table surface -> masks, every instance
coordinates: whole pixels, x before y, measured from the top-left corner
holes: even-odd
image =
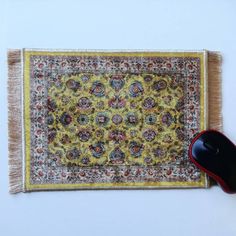
[[[57,0],[0,0],[0,102],[0,131],[1,135],[0,182],[0,235],[8,236],[77,235],[137,235],[189,235],[193,236],[198,235],[236,235],[236,195],[227,195],[217,186],[210,189],[180,190],[152,190],[70,191],[42,192],[27,194],[9,195],[8,190],[7,133],[7,73],[6,52],[7,48],[39,48],[92,49],[134,49],[165,50],[169,49],[196,50],[204,49],[220,51],[223,56],[223,101],[224,133],[236,143],[236,127],[235,123],[236,115],[236,78],[234,70],[236,66],[236,1],[224,0],[219,1],[209,0],[192,1],[188,0],[175,1],[165,0],[122,0],[116,1],[102,0],[98,1],[92,0],[69,0],[65,1]]]

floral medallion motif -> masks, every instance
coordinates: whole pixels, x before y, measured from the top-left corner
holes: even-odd
[[[81,153],[80,149],[79,151],[76,147],[72,149],[67,151],[66,154],[66,158],[69,160],[75,160],[79,158],[81,154]]]
[[[67,87],[75,92],[80,88],[81,88],[80,82],[76,81],[72,79],[69,79],[66,83],[66,85]]]
[[[77,135],[78,135],[79,138],[81,142],[86,142],[90,139],[92,135],[90,131],[88,130],[80,130]]]
[[[95,144],[90,146],[90,150],[91,150],[93,157],[98,158],[99,158],[104,154],[105,150],[104,144],[103,142],[99,142]]]
[[[128,126],[136,126],[138,123],[139,122],[137,114],[131,112],[127,114],[125,118],[125,121]]]
[[[143,136],[146,141],[150,142],[154,140],[156,136],[156,132],[153,130],[147,130],[143,132]]]
[[[117,144],[121,143],[120,142],[125,140],[126,138],[126,136],[125,131],[119,130],[114,130],[110,132],[109,135],[109,139],[113,141]]]
[[[85,125],[89,123],[89,119],[87,115],[83,114],[80,114],[78,118],[77,119],[78,123],[81,125]]]
[[[166,81],[161,79],[162,80],[156,81],[154,82],[152,87],[155,91],[159,91],[165,89],[167,86],[167,82]]]
[[[174,123],[174,119],[170,113],[171,112],[167,112],[162,116],[161,120],[162,118],[162,123],[165,125],[169,127],[172,123],[173,121]]]
[[[125,83],[125,81],[123,77],[124,76],[112,76],[110,80],[110,86],[116,91],[118,91],[122,89]]]
[[[65,126],[69,125],[72,121],[72,118],[70,114],[69,116],[69,114],[65,112],[61,115],[60,120],[61,124]]]
[[[119,109],[125,107],[126,103],[125,99],[122,98],[118,95],[116,95],[113,97],[108,101],[109,107],[116,109]]]
[[[131,144],[130,145],[129,148],[131,156],[136,157],[140,157],[142,153],[144,147],[143,144],[138,144],[137,142],[133,141],[129,143]]]
[[[114,164],[122,164],[124,161],[125,157],[125,153],[118,147],[117,147],[110,153],[109,158],[111,163]]]
[[[89,98],[85,97],[81,97],[78,102],[78,104],[77,104],[80,109],[89,109],[90,108],[92,104]]]
[[[123,119],[121,115],[117,114],[113,116],[112,119],[113,123],[117,125],[120,125],[118,124],[122,123]]]
[[[155,99],[151,97],[148,97],[144,100],[143,105],[144,109],[150,109],[154,108],[156,104]]]
[[[146,124],[153,125],[156,123],[157,119],[155,114],[150,114],[146,116],[145,119]]]
[[[135,81],[135,82],[131,84],[129,90],[131,98],[132,97],[137,97],[141,95],[144,91],[143,88],[142,83],[138,81]]]
[[[96,124],[99,126],[106,126],[108,123],[110,119],[106,112],[100,112],[102,113],[98,113],[96,117]]]
[[[92,94],[98,97],[101,97],[105,95],[105,88],[104,84],[103,84],[100,82],[99,81],[95,81],[92,85],[92,87],[90,91]]]

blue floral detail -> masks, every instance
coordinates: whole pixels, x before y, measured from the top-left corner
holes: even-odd
[[[110,154],[109,156],[110,160],[113,164],[116,164],[123,163],[125,158],[125,153],[118,147],[116,147]]]
[[[131,156],[136,157],[140,157],[144,148],[142,144],[138,144],[137,142],[133,141],[131,142],[130,143],[129,148]]]
[[[156,115],[152,114],[150,114],[146,116],[145,119],[146,124],[152,125],[156,123],[157,117],[156,119]]]
[[[105,88],[104,84],[99,81],[95,81],[95,83],[94,81],[90,90],[90,94],[91,93],[98,97],[103,97],[105,94]]]
[[[125,82],[122,76],[113,76],[110,80],[110,86],[114,89],[116,90],[114,91],[118,91],[123,88],[123,87],[125,83]]]
[[[141,82],[137,81],[136,81],[132,83],[129,88],[129,92],[131,97],[137,97],[143,94],[144,90],[142,85]]]
[[[77,117],[77,122],[81,125],[86,125],[89,121],[89,120],[88,116],[84,114],[80,114],[78,118]]]
[[[105,153],[105,149],[104,144],[103,142],[98,142],[98,143],[91,145],[90,144],[90,149],[92,153],[93,157],[98,158],[99,158]]]

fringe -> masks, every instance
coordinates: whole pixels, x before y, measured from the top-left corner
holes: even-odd
[[[217,52],[208,52],[208,123],[209,129],[214,129],[222,132],[223,128],[222,107],[222,102],[221,81],[221,69],[222,59],[221,55]]]
[[[221,55],[217,52],[208,52],[208,128],[220,131],[224,130],[223,129],[222,107],[222,101],[221,82],[222,84],[221,77],[222,72],[221,69],[222,59]],[[209,186],[213,186],[218,184],[211,178],[209,178]]]
[[[8,141],[9,161],[9,182],[10,186],[9,191],[11,193],[17,193],[23,191],[23,177],[22,164],[23,166],[22,159],[22,128],[21,100],[21,50],[8,50],[8,135],[9,143]]]

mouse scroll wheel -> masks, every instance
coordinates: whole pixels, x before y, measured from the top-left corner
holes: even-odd
[[[207,142],[203,142],[204,147],[207,149],[208,149],[208,150],[211,154],[215,155],[219,153],[219,148],[215,145],[211,143]]]

